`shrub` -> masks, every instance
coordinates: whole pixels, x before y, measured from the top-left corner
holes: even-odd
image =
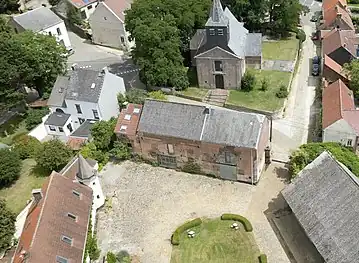
[[[286,98],[288,96],[288,92],[287,88],[283,85],[281,85],[279,89],[276,93],[276,96],[279,98]]]
[[[150,98],[163,101],[167,101],[167,98],[165,94],[160,90],[156,91],[153,91],[148,94]]]
[[[306,40],[306,36],[305,32],[301,29],[298,29],[298,32],[296,34],[296,38],[300,40],[300,42],[304,42]]]
[[[109,154],[100,150],[99,151],[93,141],[83,146],[80,151],[84,158],[90,158],[95,160],[98,161],[99,165],[99,171],[109,160]]]
[[[82,24],[82,20],[80,12],[71,4],[69,3],[67,3],[67,7],[66,14],[68,19],[70,23],[78,25],[80,25]]]
[[[49,109],[47,108],[43,108],[41,109],[29,109],[27,112],[27,116],[25,120],[26,127],[29,131],[30,130],[34,128],[39,124],[42,123],[42,118],[49,113]]]
[[[118,93],[117,98],[118,104],[121,110],[123,108],[126,101],[126,97],[121,93]]]
[[[235,214],[222,214],[221,219],[222,220],[230,220],[237,221],[243,224],[244,227],[247,232],[252,232],[253,230],[253,228],[249,220],[242,216]]]
[[[256,80],[254,73],[250,71],[246,71],[241,81],[241,89],[248,92],[254,89]]]
[[[108,252],[106,256],[106,262],[109,263],[117,263],[116,255],[114,253],[110,252]]]
[[[115,141],[113,147],[109,152],[111,156],[119,160],[126,160],[130,159],[131,155],[131,150],[129,146],[128,146],[126,142],[119,141]]]
[[[267,91],[269,87],[269,82],[267,78],[264,78],[261,83],[261,90],[263,91]]]
[[[20,175],[21,167],[21,160],[19,156],[15,151],[11,151],[8,149],[0,149],[0,188],[5,187],[10,185],[18,179]]]
[[[52,6],[56,6],[60,1],[61,0],[49,0],[50,5]]]
[[[185,163],[181,170],[184,172],[194,174],[201,174],[201,169],[200,165],[191,160],[189,160],[189,161]]]
[[[131,263],[131,258],[129,254],[126,250],[121,250],[116,256],[117,261],[120,263]]]
[[[141,89],[137,89],[133,88],[135,89],[131,89],[127,92],[126,93],[126,98],[127,102],[137,104],[144,104],[145,99],[149,96],[148,95],[146,91]]]
[[[13,146],[14,151],[18,153],[18,154],[21,159],[34,158],[35,158],[37,153],[41,147],[41,142],[34,137],[27,135],[23,135],[19,137],[18,137],[14,143]]]
[[[259,263],[267,263],[267,256],[265,254],[261,254],[259,257]]]
[[[11,245],[15,231],[15,229],[16,215],[12,212],[9,209],[6,205],[6,202],[2,199],[0,199],[0,237],[1,235],[0,242],[0,253],[9,248]]]
[[[180,237],[181,234],[188,229],[192,228],[196,226],[198,226],[202,224],[202,219],[200,218],[196,218],[196,219],[189,221],[178,227],[173,234],[171,238],[171,241],[172,245],[179,245],[179,241]]]
[[[95,144],[97,149],[102,150],[108,150],[111,148],[113,140],[115,139],[114,129],[116,124],[116,119],[112,118],[110,120],[106,121],[105,120],[97,121],[91,128],[91,135],[93,139],[94,144]]]

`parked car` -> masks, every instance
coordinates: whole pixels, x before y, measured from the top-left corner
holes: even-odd
[[[312,75],[314,76],[318,76],[320,72],[320,58],[319,56],[315,56],[314,58],[313,56],[312,63]]]
[[[318,21],[318,17],[314,15],[313,15],[310,20],[312,22],[317,22]]]

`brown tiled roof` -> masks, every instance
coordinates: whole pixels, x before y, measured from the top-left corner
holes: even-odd
[[[348,111],[356,111],[354,100],[353,93],[340,79],[335,82],[331,84],[323,90],[322,101],[322,108],[323,112],[322,121],[323,129],[329,126],[340,119],[344,119],[345,115],[344,113]],[[351,116],[353,114],[347,114]]]
[[[344,72],[344,71],[343,67],[328,56],[326,55],[324,55],[324,66],[329,68],[335,72],[339,75],[346,79],[350,80],[350,79]]]
[[[81,8],[90,4],[99,1],[97,0],[67,0],[71,3],[76,7],[79,8]]]
[[[347,10],[343,8],[339,5],[337,5],[333,7],[323,11],[324,26],[328,27],[329,26],[333,25],[335,23],[336,19],[340,19],[352,29],[353,30],[355,30],[351,17]]]
[[[355,57],[356,55],[356,49],[355,44],[356,40],[355,31],[351,30],[343,30],[333,29],[332,31],[325,36],[322,42],[323,48],[323,53],[328,55],[337,49],[341,47],[345,48],[347,50]]]
[[[139,122],[140,117],[142,110],[142,105],[132,104],[128,104],[127,108],[122,110],[118,118],[117,123],[115,128],[115,132],[116,134],[120,134],[132,136],[136,135],[137,129]],[[134,113],[134,108],[139,109],[139,113]],[[126,127],[126,129],[122,130],[121,129],[122,126]],[[127,117],[131,119],[126,119]]]
[[[66,144],[73,150],[78,150],[86,143],[87,139],[88,138],[80,138],[70,137],[67,142]]]
[[[43,196],[39,202],[33,201],[33,204],[28,213],[24,226],[23,232],[20,238],[14,259],[14,263],[18,263],[23,262],[22,254],[28,259],[25,263],[56,262],[56,256],[61,256],[69,260],[69,262],[83,262],[83,257],[92,202],[92,192],[91,188],[73,181],[55,172],[53,172],[42,188],[42,192]],[[68,244],[61,240],[63,235],[72,238],[72,245]],[[71,213],[77,217],[76,221],[67,216],[67,213]],[[73,191],[79,193],[80,197],[76,196]]]
[[[123,22],[125,21],[125,17],[124,12],[125,10],[130,8],[132,3],[132,0],[105,0],[104,3],[108,8],[120,18]]]
[[[347,6],[347,1],[345,0],[324,0],[322,5],[322,9],[325,10],[327,10],[337,5],[339,5],[344,8],[345,7]]]

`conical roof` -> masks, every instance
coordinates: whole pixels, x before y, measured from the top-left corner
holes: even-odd
[[[78,156],[78,170],[77,177],[81,180],[87,180],[94,176],[95,174],[95,172],[93,168],[80,153]]]
[[[225,15],[220,0],[213,0],[213,5],[210,14],[210,16],[206,23],[206,26],[213,27],[211,26],[216,27],[214,26],[224,27],[228,25],[228,19]]]

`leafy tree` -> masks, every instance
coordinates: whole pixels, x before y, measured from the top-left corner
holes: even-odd
[[[261,90],[263,91],[267,91],[269,87],[269,83],[268,78],[265,77],[262,81],[261,84]]]
[[[8,149],[0,149],[0,188],[5,187],[10,185],[19,178],[21,169],[21,161],[19,155],[15,152]]]
[[[100,256],[101,251],[98,247],[97,243],[97,239],[96,236],[88,235],[86,244],[86,248],[88,255],[91,260],[97,260]]]
[[[119,160],[125,160],[130,159],[131,155],[131,150],[127,143],[123,141],[118,141],[118,140],[114,142],[114,146],[113,147],[109,152],[112,156]]]
[[[102,151],[98,149],[97,148],[94,142],[90,142],[81,148],[80,152],[83,156],[85,158],[90,158],[95,160],[99,162],[99,170],[101,170],[100,168],[102,167],[108,162],[109,158],[109,154],[106,152]]]
[[[41,147],[41,142],[34,137],[25,134],[16,139],[13,145],[13,150],[18,154],[21,159],[34,158],[36,157],[36,155]]]
[[[253,72],[248,70],[249,71],[246,71],[241,81],[241,89],[248,92],[254,89],[254,88],[256,84],[256,80],[255,76]]]
[[[140,89],[131,89],[127,92],[126,93],[126,98],[127,102],[137,104],[144,104],[145,99],[148,97],[147,91]]]
[[[113,253],[109,251],[106,256],[106,262],[109,263],[117,263],[116,255]]]
[[[121,93],[120,92],[117,96],[118,106],[119,104],[120,109],[121,109],[123,108],[126,101],[126,97]]]
[[[11,35],[10,34],[14,33],[14,30],[13,29],[8,22],[8,18],[4,15],[0,15],[0,34],[1,32],[3,38],[4,34],[3,36],[4,33]]]
[[[82,24],[82,20],[80,12],[71,4],[69,3],[67,3],[67,7],[66,14],[68,19],[70,23],[78,25],[80,25]]]
[[[158,100],[167,101],[167,96],[160,90],[156,91],[149,92],[149,94],[148,94],[150,98]]]
[[[359,177],[359,159],[357,155],[353,152],[351,148],[346,147],[338,143],[330,142],[324,143],[313,143],[305,144],[299,147],[300,148],[291,154],[290,159],[290,174],[293,179],[304,167],[310,163],[324,151],[326,150],[330,152],[337,160],[345,165],[351,171],[357,176]]]
[[[356,98],[357,97],[359,96],[359,60],[355,60],[357,59],[353,60],[348,64],[345,64],[344,67],[344,73],[349,76],[350,76],[350,87],[353,92],[354,92]]]
[[[49,0],[49,4],[52,6],[56,6],[60,1],[61,0]]]
[[[46,106],[45,108],[39,109],[34,109],[30,108],[27,112],[27,116],[25,120],[26,126],[27,129],[30,130],[34,128],[39,124],[42,123],[42,118],[49,113],[49,110]]]
[[[17,0],[0,0],[0,14],[8,13],[17,12],[20,6]]]
[[[114,137],[114,130],[116,123],[116,121],[113,117],[112,119],[108,121],[104,121],[104,120],[96,122],[91,128],[91,135],[93,139],[93,141],[97,149],[102,150],[107,150],[110,148],[110,144],[111,144]]]
[[[15,229],[16,215],[8,209],[4,200],[0,199],[0,252],[1,252],[7,249],[11,246],[13,236],[15,232]]]
[[[276,96],[279,98],[286,98],[288,95],[288,91],[286,86],[285,85],[281,85],[278,91],[276,92]]]
[[[35,158],[37,165],[50,172],[54,170],[57,171],[63,167],[68,162],[72,155],[72,150],[66,145],[59,140],[55,139],[43,143],[41,148],[37,153]]]

